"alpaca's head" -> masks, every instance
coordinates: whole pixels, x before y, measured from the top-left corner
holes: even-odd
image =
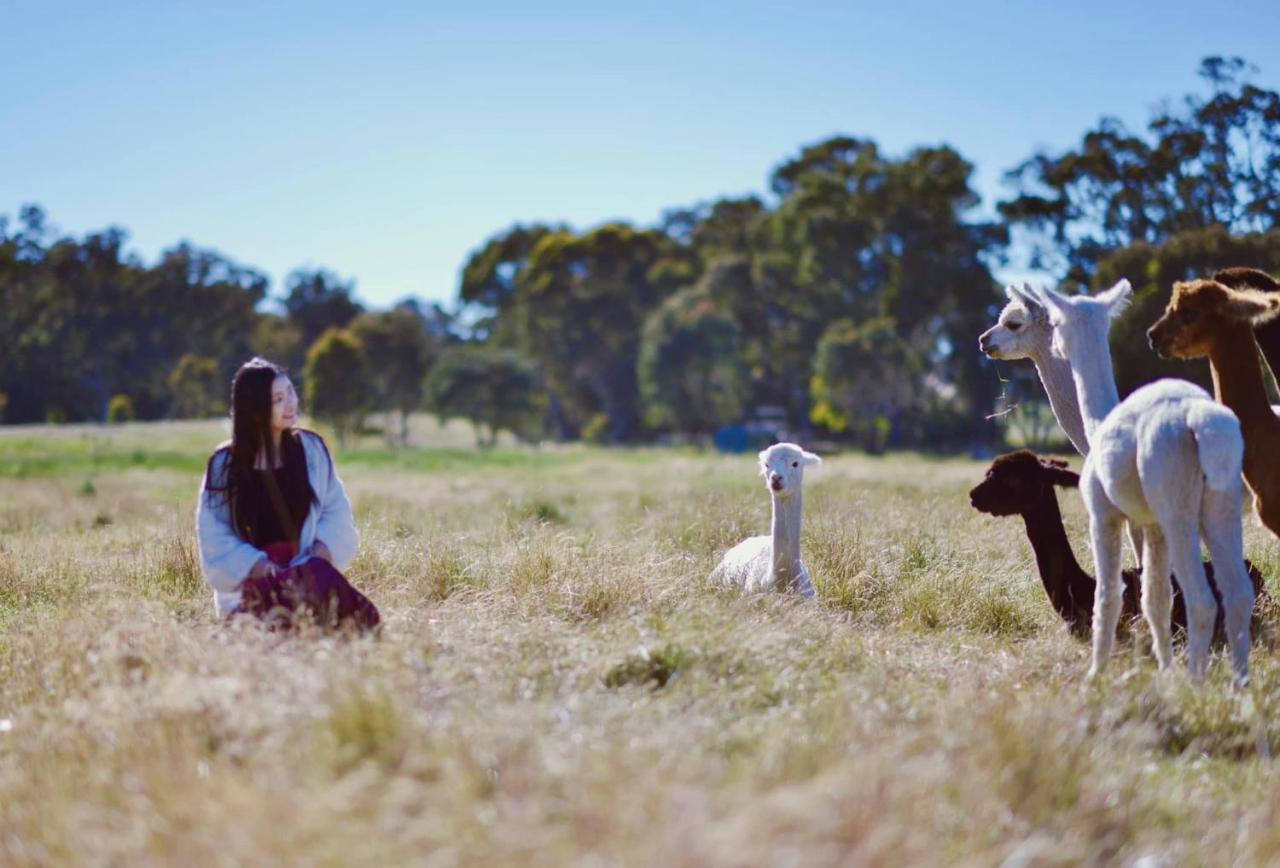
[[[800,490],[802,484],[804,468],[822,462],[819,457],[792,443],[778,443],[759,453],[761,472],[772,495],[776,497],[788,497]]]
[[[979,349],[991,358],[999,360],[1012,360],[1036,357],[1048,352],[1052,333],[1046,308],[1035,296],[1029,285],[1021,290],[1011,285],[1005,289],[1009,302],[1001,312],[996,324],[979,336]]]
[[[1079,475],[1070,470],[1065,460],[1039,457],[1026,449],[997,457],[987,471],[985,480],[970,491],[970,498],[972,507],[989,515],[1006,516],[1030,512],[1047,497],[1053,497],[1053,486],[1078,487]]]
[[[1232,289],[1214,280],[1196,280],[1175,283],[1170,301],[1163,316],[1147,331],[1150,346],[1162,357],[1188,359],[1207,356],[1218,339],[1239,340],[1239,335],[1231,327],[1243,324],[1254,325],[1267,321],[1280,313],[1280,296],[1249,289]]]
[[[1053,330],[1052,347],[1054,354],[1062,358],[1070,359],[1078,354],[1092,352],[1100,340],[1105,344],[1111,321],[1127,307],[1132,291],[1128,280],[1122,279],[1110,288],[1093,296],[1083,295],[1067,296],[1047,288],[1037,291],[1048,312],[1050,325]]]

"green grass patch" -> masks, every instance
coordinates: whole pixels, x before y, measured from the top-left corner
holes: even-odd
[[[694,659],[691,653],[679,645],[672,643],[668,643],[653,649],[642,646],[633,650],[622,660],[610,667],[601,680],[606,687],[615,688],[631,685],[649,686],[658,689],[664,687],[682,670],[690,666]]]

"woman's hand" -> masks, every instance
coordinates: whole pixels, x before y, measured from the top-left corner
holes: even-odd
[[[323,541],[316,539],[311,548],[311,555],[332,564],[332,553]]]
[[[253,567],[249,573],[249,578],[266,578],[275,576],[279,570],[276,564],[268,558],[264,556]]]

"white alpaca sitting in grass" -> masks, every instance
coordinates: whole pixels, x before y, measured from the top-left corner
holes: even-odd
[[[772,535],[751,537],[730,549],[710,575],[713,582],[735,585],[747,592],[774,591],[793,591],[806,598],[813,598],[816,594],[807,569],[800,558],[800,544],[802,509],[802,487],[804,467],[820,463],[820,458],[792,443],[778,443],[759,453],[759,463],[772,500]]]

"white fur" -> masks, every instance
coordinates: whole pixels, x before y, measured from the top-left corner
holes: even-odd
[[[1078,452],[1086,457],[1089,452],[1089,442],[1080,408],[1070,362],[1066,358],[1054,353],[1052,347],[1053,330],[1046,307],[1029,283],[1021,289],[1009,284],[1005,291],[1010,301],[1002,311],[996,324],[980,336],[980,348],[992,358],[1002,360],[1032,359],[1059,425]],[[1129,540],[1136,564],[1141,568],[1143,544],[1140,530],[1128,524]]]
[[[1052,353],[1052,332],[1047,311],[1028,284],[1021,290],[1011,284],[1005,291],[1010,301],[1000,313],[997,323],[980,336],[980,349],[993,359],[1002,360],[1030,359],[1034,364],[1060,427],[1080,454],[1087,455],[1089,448],[1069,362]]]
[[[772,510],[771,535],[748,538],[728,551],[711,574],[712,582],[735,585],[745,592],[794,591],[807,599],[816,595],[808,570],[800,559],[800,535],[802,512],[802,488],[804,467],[820,464],[821,458],[791,443],[778,443],[759,453],[760,468],[771,496]]]
[[[980,336],[980,349],[993,359],[1002,360],[1030,359],[1034,364],[1060,427],[1080,454],[1088,456],[1089,446],[1069,359],[1052,352],[1053,329],[1049,321],[1049,315],[1037,291],[1025,283],[1022,289],[1010,284],[1004,289],[1009,301],[998,317],[997,323]],[[1143,544],[1141,531],[1130,524],[1128,530],[1130,543],[1137,565],[1141,569]],[[1271,407],[1280,417],[1280,404]],[[1115,372],[1109,372],[1113,381]]]
[[[1216,609],[1200,557],[1201,534],[1211,553],[1222,597],[1236,685],[1247,684],[1253,590],[1243,565],[1240,482],[1244,443],[1237,418],[1202,389],[1184,380],[1160,380],[1136,390],[1121,403],[1118,399],[1108,342],[1110,319],[1126,306],[1131,288],[1125,280],[1095,297],[1067,297],[1045,289],[1039,296],[1049,313],[1055,352],[1070,361],[1090,448],[1079,484],[1088,514],[1097,578],[1093,625],[1092,679],[1108,664],[1121,607],[1120,540],[1125,520],[1143,532],[1142,607],[1152,633],[1159,668],[1172,664],[1170,570],[1177,574],[1188,612],[1188,668],[1192,679],[1201,680],[1205,672]]]

